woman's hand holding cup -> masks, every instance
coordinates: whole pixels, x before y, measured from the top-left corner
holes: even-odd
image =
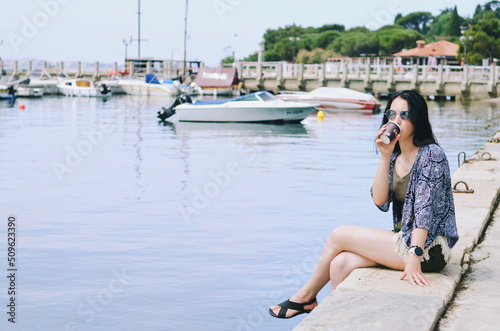
[[[381,127],[376,136],[376,144],[382,155],[386,156],[390,156],[394,149],[394,147],[400,136],[400,126],[395,122],[390,121]]]

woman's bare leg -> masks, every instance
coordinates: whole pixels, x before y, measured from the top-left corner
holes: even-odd
[[[313,299],[317,294],[327,283],[330,279],[330,265],[333,259],[341,252],[346,251],[354,253],[376,264],[379,264],[393,269],[404,270],[405,265],[403,260],[395,253],[392,239],[394,235],[392,231],[380,229],[357,226],[344,225],[333,230],[328,239],[311,277],[305,285],[294,295],[289,300],[299,303],[307,302]],[[305,309],[313,309],[317,304],[317,302],[303,308]],[[277,314],[280,308],[279,306],[274,306],[270,308]],[[291,316],[297,312],[293,310],[288,310],[286,315]]]
[[[351,272],[358,268],[362,268],[371,267],[380,265],[364,257],[352,252],[347,251],[343,251],[333,258],[330,264],[330,278],[331,290],[337,289],[337,286],[349,276]]]

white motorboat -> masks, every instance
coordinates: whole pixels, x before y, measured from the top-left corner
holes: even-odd
[[[158,113],[158,116],[162,121],[176,113],[178,121],[201,122],[270,122],[274,123],[278,122],[295,123],[300,122],[315,111],[317,105],[300,102],[287,102],[278,99],[267,91],[261,91],[231,99],[209,100],[198,100],[192,103],[190,97],[186,96],[179,97],[170,108]]]
[[[190,94],[190,90],[189,86],[183,85],[178,81],[174,80],[165,80],[160,83],[156,77],[152,74],[147,74],[145,80],[131,79],[120,79],[117,84],[125,93],[133,95],[162,96],[168,95],[175,96],[184,93]]]
[[[42,87],[33,87],[25,85],[20,85],[17,89],[17,96],[20,97],[25,97],[29,98],[42,97],[44,93],[44,88]]]
[[[64,79],[68,78],[66,74],[62,74],[58,77],[52,77],[49,73],[43,72],[45,73],[33,73],[29,75],[29,83],[26,87],[33,88],[42,88],[45,95],[50,94],[54,95],[59,94],[59,90],[57,86]]]
[[[120,81],[126,82],[126,76],[128,76],[128,72],[122,72],[118,71],[116,72],[108,73],[107,76],[108,77],[106,80],[98,82],[97,85],[105,85],[111,90],[113,95],[120,94],[125,94],[127,93],[125,89],[123,89],[127,86],[124,84],[123,85],[119,85]]]
[[[59,92],[67,96],[76,96],[99,97],[108,97],[112,95],[112,91],[104,84],[99,86],[95,86],[90,80],[81,78],[79,79],[70,79],[63,81],[57,85]]]
[[[306,102],[320,105],[319,109],[327,111],[356,111],[366,113],[370,113],[377,114],[380,110],[380,102],[372,95],[346,88],[324,87],[314,89],[310,92],[303,92],[281,91],[277,96],[277,98],[288,101],[295,101]]]

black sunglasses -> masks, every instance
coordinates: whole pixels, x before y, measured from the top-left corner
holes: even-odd
[[[385,112],[385,116],[390,120],[395,119],[397,114],[398,113],[394,110],[393,110],[390,109]],[[408,120],[410,116],[409,115],[409,111],[405,110],[400,112],[399,115],[400,116],[402,120]]]

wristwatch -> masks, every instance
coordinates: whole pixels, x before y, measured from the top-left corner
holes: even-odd
[[[423,255],[423,251],[422,248],[416,245],[412,246],[411,246],[409,250],[409,253],[414,253],[417,257],[421,257]]]

